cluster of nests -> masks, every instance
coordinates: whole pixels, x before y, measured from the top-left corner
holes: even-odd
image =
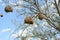
[[[4,11],[8,13],[9,12],[13,12],[13,8],[9,5],[7,5],[4,10],[6,10]],[[3,14],[0,14],[1,17],[3,17]]]
[[[34,22],[31,16],[27,16],[24,21],[24,23],[29,24],[33,24]],[[8,13],[9,12],[13,12],[13,8],[11,6],[7,5],[4,10],[6,10],[4,11]],[[39,12],[38,17],[41,21],[44,17],[44,15],[40,13]],[[3,17],[3,14],[0,14],[1,17]]]
[[[27,16],[24,21],[24,23],[29,24],[33,24],[34,22],[32,17],[31,16]],[[44,15],[40,13],[38,15],[38,19],[40,20],[44,19]]]

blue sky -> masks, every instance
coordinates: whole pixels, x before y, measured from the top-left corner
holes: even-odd
[[[8,40],[9,36],[13,30],[14,30],[16,26],[13,24],[12,20],[15,21],[15,20],[20,21],[21,21],[20,16],[18,19],[17,16],[17,12],[13,11],[14,12],[6,13],[4,10],[4,9],[6,5],[5,3],[1,1],[2,3],[0,5],[0,14],[3,14],[3,17],[0,17],[0,40]],[[11,0],[9,1],[13,2]],[[22,17],[21,16],[21,18],[22,18]],[[12,39],[11,38],[11,40],[12,40]]]

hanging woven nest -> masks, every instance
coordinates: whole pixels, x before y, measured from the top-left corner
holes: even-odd
[[[24,21],[24,23],[29,24],[33,24],[34,23],[32,17],[28,16],[30,17],[26,17]]]
[[[0,14],[0,17],[3,17],[3,14]]]
[[[8,6],[5,7],[5,12],[13,12],[13,11],[12,7],[8,5]]]
[[[44,16],[41,12],[40,14],[39,12],[38,17],[40,20],[44,19]]]

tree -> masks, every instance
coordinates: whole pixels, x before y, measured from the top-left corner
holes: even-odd
[[[18,7],[21,6],[23,9],[22,9],[22,13],[20,13],[21,12],[19,9],[19,8],[16,10],[19,13],[19,17],[20,15],[23,15],[27,17],[27,16],[31,16],[34,22],[34,23],[31,23],[31,24],[26,24],[26,23],[23,23],[23,25],[24,27],[22,28],[22,32],[20,33],[20,30],[18,31],[17,29],[19,28],[22,27],[21,25],[18,28],[16,28],[16,30],[14,32],[17,30],[18,32],[17,33],[18,36],[16,38],[17,39],[20,40],[20,37],[22,40],[28,40],[28,39],[32,39],[32,38],[37,40],[46,40],[46,39],[49,40],[50,37],[50,40],[58,40],[55,35],[57,34],[60,33],[60,28],[59,28],[60,27],[60,11],[59,11],[59,5],[57,4],[56,0],[23,0],[24,3],[23,5],[20,5],[20,4],[16,3],[16,5],[12,5],[13,7]],[[54,32],[52,32],[54,30]],[[18,1],[17,1],[18,2]],[[29,19],[30,20],[30,19]],[[30,21],[31,22],[31,21]],[[25,36],[24,36],[25,35]]]

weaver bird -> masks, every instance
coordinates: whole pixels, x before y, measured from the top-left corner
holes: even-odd
[[[5,12],[13,12],[13,11],[12,7],[8,5],[8,6],[5,7]]]
[[[41,13],[40,14],[39,12],[38,17],[41,21],[44,17],[45,16]]]
[[[29,24],[33,24],[34,23],[32,17],[28,16],[30,17],[26,17],[24,21],[24,23]]]

